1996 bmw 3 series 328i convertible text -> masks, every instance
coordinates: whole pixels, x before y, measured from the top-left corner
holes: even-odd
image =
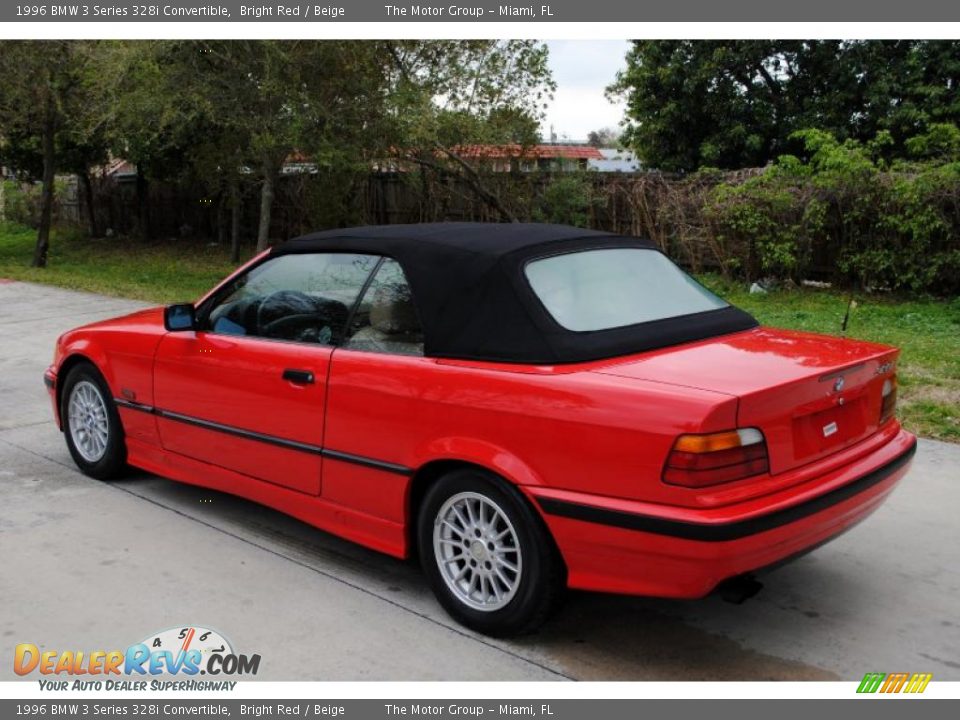
[[[564,587],[678,598],[702,597],[723,582],[804,552],[851,527],[878,507],[907,470],[916,442],[894,419],[896,348],[765,327],[700,286],[645,240],[552,225],[435,224],[344,229],[312,234],[262,253],[195,304],[147,310],[66,332],[44,378],[72,456],[84,473],[101,479],[116,476],[129,464],[173,479],[244,496],[361,544],[402,558],[416,553],[439,600],[455,619],[484,633],[505,634],[527,631],[543,621]]]

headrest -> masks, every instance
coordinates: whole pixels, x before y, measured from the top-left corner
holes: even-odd
[[[416,335],[421,333],[421,327],[411,295],[409,286],[405,283],[383,283],[375,291],[370,311],[370,323],[375,330],[390,335]]]

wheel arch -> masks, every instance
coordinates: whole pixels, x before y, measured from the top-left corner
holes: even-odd
[[[109,388],[110,383],[100,364],[95,361],[91,356],[84,352],[75,351],[69,353],[66,357],[60,364],[57,370],[56,402],[57,422],[60,426],[60,430],[63,431],[62,423],[60,421],[64,398],[65,380],[70,371],[77,366],[83,364],[88,364],[95,368],[104,378]]]
[[[565,575],[567,571],[566,562],[540,508],[528,493],[523,490],[522,484],[542,485],[542,481],[526,464],[520,463],[526,471],[523,475],[536,481],[525,483],[519,482],[517,478],[497,467],[498,463],[489,463],[462,457],[443,457],[429,460],[418,467],[413,473],[409,482],[406,503],[406,541],[408,557],[415,558],[417,554],[417,527],[423,499],[432,484],[448,473],[460,469],[472,469],[481,471],[506,487],[514,489],[522,502],[528,505],[534,516],[538,519],[551,543]]]
[[[458,469],[477,469],[489,472],[489,469],[475,463],[457,459],[448,458],[429,461],[413,472],[409,483],[405,505],[406,529],[406,545],[408,549],[407,555],[414,558],[417,553],[417,526],[419,514],[424,497],[432,484],[448,473]]]

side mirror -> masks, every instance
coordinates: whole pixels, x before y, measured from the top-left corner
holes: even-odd
[[[171,332],[192,330],[196,329],[196,318],[195,309],[192,304],[174,304],[166,307],[164,311],[164,325],[166,330]]]

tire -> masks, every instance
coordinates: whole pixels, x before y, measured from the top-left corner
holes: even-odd
[[[441,605],[458,622],[483,634],[502,637],[533,632],[548,618],[562,595],[565,584],[564,568],[558,552],[542,520],[514,487],[485,471],[465,468],[443,475],[426,493],[418,513],[417,532],[419,555],[424,572]]]
[[[97,479],[106,480],[118,477],[126,470],[126,448],[123,427],[108,387],[99,371],[90,363],[82,363],[73,367],[66,375],[61,398],[61,421],[68,449],[75,463],[84,474]]]

